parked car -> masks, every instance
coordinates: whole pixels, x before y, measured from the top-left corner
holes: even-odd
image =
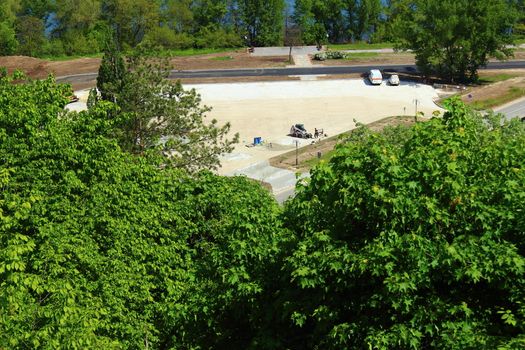
[[[383,80],[380,70],[376,69],[371,69],[368,75],[368,78],[371,84],[376,85],[381,85]]]
[[[399,78],[397,74],[392,74],[389,78],[388,83],[393,86],[397,86],[401,83],[400,82]]]

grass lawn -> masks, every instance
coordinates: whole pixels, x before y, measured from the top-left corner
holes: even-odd
[[[489,75],[481,76],[479,79],[479,83],[482,84],[490,84],[511,79],[516,77],[518,75],[514,75],[505,73],[500,73],[502,74]]]
[[[234,51],[240,49],[238,48],[204,48],[200,49],[194,48],[189,49],[179,50],[164,50],[162,53],[163,56],[173,57],[182,56],[190,56],[210,54],[217,53],[229,52]]]
[[[181,57],[201,55],[218,53],[229,52],[234,51],[240,48],[204,48],[200,49],[194,48],[189,49],[179,50],[168,50],[168,49],[160,51],[158,55],[162,57]],[[52,61],[64,61],[82,58],[101,58],[103,55],[103,53],[93,53],[95,54],[77,55],[69,56],[65,55],[53,56],[43,56],[40,58]],[[126,56],[126,53],[123,55]]]
[[[470,105],[474,108],[478,110],[483,110],[502,105],[509,102],[522,97],[525,96],[525,88],[521,87],[510,87],[500,95],[495,97],[482,100],[475,101]]]
[[[377,43],[369,44],[365,42],[355,42],[357,43],[341,44],[328,44],[327,47],[328,49],[336,51],[337,50],[361,50],[374,49],[393,48],[394,44],[390,43]]]
[[[300,163],[300,167],[302,168],[311,169],[317,165],[322,161],[327,162],[332,158],[335,152],[335,148],[324,153],[321,153],[321,157],[315,157],[305,160]]]
[[[379,56],[379,53],[375,52],[364,52],[362,53],[348,53],[346,58],[345,59],[350,61],[355,60],[363,59],[374,58]]]

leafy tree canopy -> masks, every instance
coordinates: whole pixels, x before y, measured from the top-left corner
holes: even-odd
[[[450,103],[444,117],[417,124],[411,129],[399,128],[376,134],[363,127],[338,148],[333,159],[313,170],[310,182],[300,187],[297,197],[287,205],[284,222],[298,237],[288,255],[283,267],[287,273],[276,309],[298,327],[284,330],[283,323],[272,328],[287,348],[361,349],[522,349],[525,341],[525,162],[525,125],[517,121],[501,123],[498,117],[480,117],[455,100]]]
[[[217,342],[232,332],[229,321],[241,325],[245,315],[252,309],[263,288],[264,270],[279,241],[273,227],[279,227],[276,204],[267,192],[254,183],[242,178],[220,178],[209,173],[199,173],[191,177],[182,171],[168,167],[161,169],[159,165],[122,151],[111,135],[116,120],[107,118],[108,110],[116,108],[111,103],[101,102],[85,113],[65,113],[63,108],[71,91],[67,86],[56,85],[53,79],[22,83],[23,76],[3,76],[0,80],[0,285],[0,348],[36,349],[41,348],[87,349],[156,348],[196,348]]]
[[[485,65],[490,57],[495,57],[501,59],[510,57],[513,51],[507,46],[513,43],[513,28],[518,18],[518,12],[514,2],[505,0],[476,1],[462,0],[434,0],[430,1],[422,0],[408,0],[396,5],[396,9],[401,12],[395,17],[395,38],[398,48],[414,50],[417,64],[424,74],[436,73],[451,80],[458,80],[477,79],[477,69]]]

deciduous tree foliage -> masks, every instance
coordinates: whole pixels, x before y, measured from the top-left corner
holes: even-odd
[[[0,81],[0,275],[0,347],[23,349],[54,348],[74,349],[169,348],[200,348],[217,343],[227,344],[232,333],[237,336],[231,324],[251,326],[247,318],[261,294],[265,272],[279,241],[274,229],[279,226],[276,202],[257,184],[241,178],[220,178],[209,173],[202,173],[189,177],[184,172],[170,168],[161,169],[158,163],[122,151],[110,134],[115,121],[106,119],[107,110],[115,107],[103,101],[87,112],[66,114],[62,109],[71,91],[66,87],[56,85],[52,79],[25,83],[11,84],[12,78],[4,76]]]
[[[397,16],[395,36],[399,48],[413,50],[416,56],[416,62],[422,72],[427,74],[436,73],[452,80],[477,79],[477,69],[487,64],[489,57],[506,58],[512,55],[512,50],[507,46],[513,43],[513,28],[518,18],[518,14],[514,1],[501,0],[475,1],[464,0],[458,1],[453,0],[439,1],[408,0],[400,2],[396,7],[403,11]]]
[[[239,12],[243,28],[248,34],[249,43],[253,46],[263,46],[280,45],[282,41],[283,33],[285,4],[284,0],[239,0],[238,3]]]
[[[294,19],[303,29],[303,39],[308,43],[314,43],[314,40],[320,41],[319,33],[323,32],[328,35],[331,42],[338,42],[352,40],[362,40],[370,36],[374,33],[383,9],[379,0],[329,0],[325,1],[317,0],[295,0],[295,8]]]
[[[396,129],[380,134],[362,128],[341,145],[332,159],[313,170],[310,182],[300,187],[298,195],[286,208],[284,223],[298,236],[283,265],[289,285],[280,290],[280,313],[297,327],[282,331],[283,324],[277,324],[274,334],[281,334],[282,348],[372,349],[522,349],[525,343],[525,160],[525,125],[518,121],[501,123],[497,117],[484,118],[470,111],[458,101],[452,101],[443,117],[416,124],[412,129]]]

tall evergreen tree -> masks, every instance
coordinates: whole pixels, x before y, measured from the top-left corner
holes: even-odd
[[[106,48],[99,70],[97,80],[97,87],[101,94],[103,100],[115,102],[116,100],[116,95],[122,87],[122,83],[125,73],[125,64],[119,49],[117,40],[114,38],[107,41]]]

